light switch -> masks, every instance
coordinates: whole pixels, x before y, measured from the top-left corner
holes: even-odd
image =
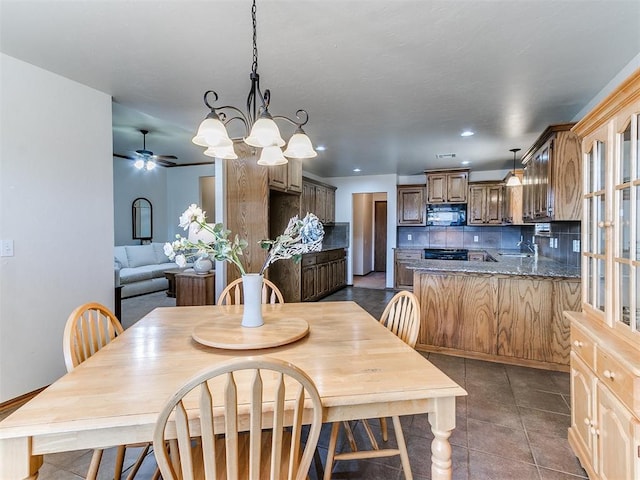
[[[1,240],[0,252],[0,256],[5,257],[10,257],[14,256],[14,244],[13,240]]]
[[[475,242],[479,242],[479,236],[475,235],[474,234],[473,241]]]
[[[580,240],[573,240],[573,252],[579,253],[580,251]]]
[[[554,238],[549,238],[549,246],[550,248],[554,248],[553,239]]]
[[[407,234],[407,240],[410,241],[412,240],[412,234]]]

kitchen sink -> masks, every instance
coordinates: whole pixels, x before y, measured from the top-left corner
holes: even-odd
[[[503,256],[512,257],[516,257],[521,258],[530,257],[534,254],[528,253],[499,253],[499,255]]]

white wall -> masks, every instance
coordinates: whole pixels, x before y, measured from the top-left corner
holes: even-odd
[[[365,275],[371,272],[373,268],[372,254],[373,216],[373,195],[370,193],[355,193],[352,197],[353,218],[352,229],[352,240],[351,247],[352,271],[353,275]]]
[[[62,335],[67,317],[76,306],[89,301],[97,301],[114,308],[113,238],[113,177],[111,99],[108,95],[0,53],[0,237],[14,240],[14,256],[0,258],[0,403],[50,384],[65,373],[62,349]]]
[[[178,233],[184,235],[185,231],[178,227],[178,223],[179,217],[192,203],[199,204],[200,200],[199,185],[199,178],[202,176],[215,176],[215,164],[210,165],[183,167],[171,168],[167,169],[167,181],[166,185],[167,197],[167,240],[173,240]],[[211,217],[207,211],[207,219],[211,220],[215,218],[214,212],[211,212]],[[209,156],[202,159],[204,160],[210,160]]]
[[[114,183],[113,187],[114,195],[114,245],[135,245],[140,244],[140,240],[133,240],[132,235],[132,204],[135,199],[141,197],[147,198],[151,202],[153,219],[153,241],[162,242],[168,241],[167,196],[167,168],[157,167],[150,171],[136,169],[131,160],[113,157]]]
[[[396,246],[397,198],[396,191],[397,175],[392,174],[388,175],[344,177],[334,177],[322,179],[323,182],[336,186],[336,205],[342,206],[336,209],[336,222],[348,222],[353,226],[353,193],[379,193],[386,192],[387,196],[387,263],[386,288],[393,288],[394,279],[393,256],[393,250]],[[353,274],[350,247],[349,251],[347,281],[349,285],[353,283]],[[350,228],[350,245],[353,245],[353,228]]]

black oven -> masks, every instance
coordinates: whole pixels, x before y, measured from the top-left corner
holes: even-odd
[[[468,249],[455,249],[433,248],[429,248],[424,250],[424,259],[451,260],[461,260],[465,261],[468,260]]]

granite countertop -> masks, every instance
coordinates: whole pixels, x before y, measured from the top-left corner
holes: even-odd
[[[496,262],[488,261],[429,260],[425,259],[415,261],[413,265],[407,265],[407,268],[426,272],[471,273],[520,276],[526,276],[564,278],[580,278],[580,268],[559,263],[546,257],[525,257],[509,256],[500,254],[519,253],[519,251],[510,250],[480,249],[469,249],[469,251],[486,251]]]
[[[345,249],[348,247],[344,245],[327,245],[323,244],[321,250],[319,251],[326,251],[338,249]]]

